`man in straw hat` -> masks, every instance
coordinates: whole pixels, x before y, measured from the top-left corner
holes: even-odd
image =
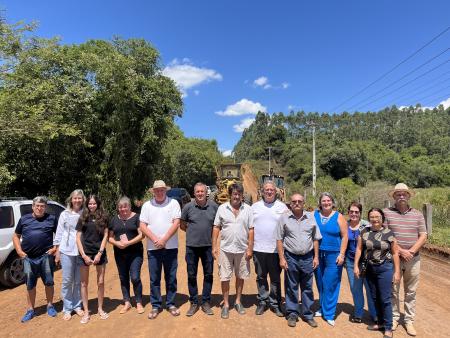
[[[385,226],[388,226],[393,232],[398,242],[401,265],[401,278],[403,278],[404,292],[404,302],[405,314],[404,321],[406,330],[409,335],[414,336],[417,334],[413,324],[415,315],[416,299],[416,291],[419,283],[420,263],[420,249],[426,241],[427,237],[427,232],[423,215],[421,212],[409,206],[409,200],[415,193],[404,183],[398,183],[393,190],[389,191],[389,196],[394,199],[394,207],[383,209],[385,216]],[[399,302],[399,296],[400,284],[394,284],[392,293],[393,317],[393,331],[397,328],[400,317]]]
[[[149,319],[155,319],[162,310],[161,281],[161,273],[163,267],[166,281],[166,308],[173,316],[177,316],[181,313],[174,303],[177,290],[177,280],[176,276],[177,270],[178,242],[177,231],[179,227],[181,214],[179,203],[174,199],[168,198],[166,194],[170,187],[166,186],[165,182],[161,180],[156,180],[150,190],[153,194],[153,198],[149,201],[145,202],[142,208],[140,216],[140,228],[142,232],[147,238],[147,243],[148,265],[150,277],[150,300],[152,305],[152,309],[148,316]]]

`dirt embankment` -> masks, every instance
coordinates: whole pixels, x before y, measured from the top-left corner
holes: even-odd
[[[250,165],[246,163],[244,163],[241,168],[241,172],[243,183],[244,190],[247,194],[251,195],[253,203],[257,201],[258,199],[258,195],[259,183],[258,179],[254,174],[252,170]]]

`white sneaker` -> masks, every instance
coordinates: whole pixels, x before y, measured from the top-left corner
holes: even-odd
[[[317,310],[314,314],[314,317],[322,317],[322,314],[320,310],[318,312]]]
[[[327,323],[332,326],[335,326],[335,320],[326,320]]]

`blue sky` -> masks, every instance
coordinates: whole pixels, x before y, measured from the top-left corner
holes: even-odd
[[[352,99],[347,100],[400,63],[450,26],[450,0],[367,0],[291,1],[245,0],[185,1],[181,0],[149,1],[84,0],[72,1],[0,0],[0,4],[9,22],[35,20],[39,22],[38,35],[47,37],[60,36],[63,43],[80,43],[90,39],[111,39],[115,34],[124,38],[139,37],[149,41],[160,51],[164,72],[177,82],[184,96],[184,115],[176,121],[187,136],[217,139],[221,151],[230,151],[239,139],[243,128],[251,123],[255,113],[260,110],[270,113],[296,111],[332,112],[377,110],[393,104],[400,106],[419,103],[430,108],[444,101],[445,106],[450,105],[450,29],[444,34],[383,78]]]

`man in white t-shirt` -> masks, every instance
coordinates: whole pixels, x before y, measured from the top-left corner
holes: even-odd
[[[148,265],[150,277],[150,300],[152,305],[152,309],[148,316],[149,319],[155,319],[162,310],[161,281],[162,267],[166,278],[166,309],[174,316],[179,316],[180,312],[174,303],[177,290],[177,280],[176,276],[177,270],[178,240],[177,231],[179,227],[181,214],[179,203],[175,199],[167,198],[166,193],[169,188],[162,180],[156,180],[151,188],[154,198],[144,203],[141,210],[140,219],[140,228],[142,232],[147,238],[147,243]]]
[[[266,181],[263,186],[263,199],[253,204],[252,207],[255,237],[254,242],[254,254],[253,256],[255,267],[257,287],[258,289],[256,315],[262,315],[268,307],[279,317],[284,316],[281,310],[281,284],[280,279],[281,269],[279,265],[279,257],[277,252],[276,239],[276,228],[281,215],[288,211],[287,206],[276,198],[276,187],[273,181]],[[270,290],[267,276],[269,275],[270,279]]]

